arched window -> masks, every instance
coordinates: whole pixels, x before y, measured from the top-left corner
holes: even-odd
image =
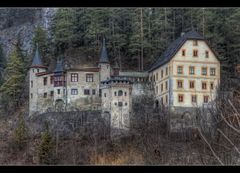
[[[118,96],[122,96],[123,95],[123,91],[121,90],[118,91]]]

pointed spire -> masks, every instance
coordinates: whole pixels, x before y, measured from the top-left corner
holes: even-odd
[[[31,67],[32,66],[43,66],[42,62],[41,58],[42,59],[39,52],[38,45],[37,43],[37,45],[34,58],[33,59]]]
[[[63,65],[62,58],[60,59],[61,58],[57,58],[57,62],[56,67],[54,71],[55,72],[63,72],[64,70],[63,69]]]
[[[105,39],[103,36],[102,48],[100,58],[99,63],[109,63],[108,54],[107,56],[107,51],[105,43]]]

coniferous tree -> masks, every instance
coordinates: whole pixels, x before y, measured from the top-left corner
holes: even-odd
[[[19,48],[16,46],[15,48],[8,58],[5,70],[4,71],[4,82],[0,88],[0,90],[2,94],[1,101],[4,105],[5,110],[7,111],[11,109],[11,111],[14,111],[19,105],[20,101],[19,99],[22,93],[23,85],[26,71],[25,64],[23,57],[21,57],[21,53],[19,52]]]
[[[28,132],[27,127],[25,123],[24,117],[22,116],[20,116],[18,124],[18,127],[15,129],[14,134],[14,138],[17,146],[20,150],[24,148],[26,146],[28,137]]]

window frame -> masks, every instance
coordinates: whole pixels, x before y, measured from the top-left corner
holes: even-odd
[[[185,57],[186,55],[186,49],[182,49],[182,57]]]
[[[209,51],[207,49],[205,52],[205,58],[209,58]]]
[[[207,76],[208,75],[207,70],[208,72],[208,67],[201,67],[201,75],[203,76]],[[203,69],[206,69],[206,74],[203,74]]]
[[[198,40],[193,40],[193,46],[198,46]]]
[[[202,90],[207,90],[207,82],[206,81],[202,81]],[[204,82],[206,84],[206,88],[203,87],[204,85],[203,86]]]
[[[177,68],[177,74],[183,75],[181,74],[185,73],[183,71],[183,65],[178,65]],[[179,69],[181,69],[181,73],[179,73]]]
[[[184,101],[184,94],[178,94],[178,101],[179,103],[183,103]],[[180,99],[182,96],[182,100]]]
[[[214,67],[210,67],[210,76],[216,76],[216,68]],[[212,73],[212,70],[214,70],[214,73]]]
[[[197,49],[193,49],[193,57],[198,57],[198,50]],[[196,54],[195,55],[195,53],[196,53]]]
[[[191,102],[193,103],[197,103],[197,95],[191,95]],[[193,101],[193,98],[195,98],[195,101]]]
[[[43,85],[46,86],[47,85],[47,81],[48,77],[43,77]]]
[[[71,73],[71,82],[78,82],[79,76],[78,78],[78,73]]]
[[[86,82],[94,82],[94,74],[92,73],[87,73],[86,76]]]
[[[78,95],[78,89],[74,88],[72,88],[71,91],[71,95]],[[74,93],[74,91],[75,91],[75,92]]]
[[[90,95],[90,89],[84,89],[84,95]]]
[[[189,80],[189,89],[195,89],[195,80]],[[191,83],[193,83],[193,87],[191,87]]]
[[[189,66],[189,75],[195,75],[195,66]],[[193,73],[192,74],[190,69],[193,69]]]
[[[209,96],[208,95],[204,95],[203,98],[203,103],[209,103]],[[207,102],[205,102],[205,98],[207,98]]]
[[[183,80],[181,79],[177,79],[177,89],[183,89]],[[180,81],[181,82],[181,86],[180,88],[178,84],[179,84]]]

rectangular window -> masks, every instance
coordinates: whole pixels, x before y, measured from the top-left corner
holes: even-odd
[[[163,92],[163,84],[161,84],[161,92]]]
[[[204,98],[203,97],[204,103],[208,103],[209,97],[210,96],[203,96]]]
[[[156,89],[156,94],[158,94],[158,86],[156,86],[155,91]]]
[[[54,96],[54,91],[50,91],[50,96]]]
[[[197,46],[198,45],[198,41],[197,40],[193,40],[193,46]]]
[[[163,97],[161,97],[161,105],[163,105]]]
[[[92,95],[95,95],[96,94],[96,90],[94,89],[92,89]]]
[[[214,83],[212,81],[210,84],[210,89],[213,90],[214,88]]]
[[[185,49],[183,49],[182,52],[182,56],[185,56]]]
[[[33,98],[33,94],[31,92],[30,96],[31,94],[31,100]]]
[[[202,89],[205,90],[207,89],[207,83],[206,82],[202,82]]]
[[[193,57],[198,57],[198,50],[193,50]]]
[[[104,95],[105,98],[107,96],[105,92]]]
[[[60,94],[60,89],[59,90],[58,88],[57,93]]]
[[[195,81],[189,81],[189,87],[190,89],[194,89],[195,87]]]
[[[71,82],[78,82],[78,73],[71,73]]]
[[[209,52],[207,51],[205,51],[205,57],[208,58],[209,58]]]
[[[90,95],[90,90],[88,89],[84,89],[84,95]]]
[[[78,89],[71,89],[71,95],[77,95],[78,93]]]
[[[47,85],[47,77],[44,77],[43,80],[44,85]]]
[[[196,95],[192,95],[192,100],[191,98],[192,102],[193,103],[197,103],[197,96]]]
[[[183,66],[178,66],[177,69],[177,73],[179,74],[183,74]]]
[[[117,92],[115,90],[114,95],[117,96]]]
[[[54,82],[54,76],[51,76],[50,79],[50,84],[53,84]]]
[[[93,74],[86,74],[86,82],[93,82]]]
[[[202,67],[202,75],[207,75],[207,67]]]
[[[168,95],[166,95],[165,100],[166,98],[166,102],[168,105]]]
[[[123,103],[122,102],[118,102],[118,106],[121,107],[123,106]]]
[[[168,81],[166,81],[165,84],[165,89],[168,90]]]
[[[126,95],[124,96],[127,96],[127,92],[123,93]]]
[[[189,73],[190,75],[194,75],[195,73],[195,67],[194,66],[190,66],[189,69]]]
[[[181,80],[177,80],[177,88],[183,88],[183,81]]]
[[[183,94],[179,94],[178,97],[178,102],[183,102],[184,100],[184,95]]]
[[[166,77],[168,74],[168,67],[166,67]]]
[[[47,93],[44,93],[44,98],[47,98]]]
[[[216,74],[216,69],[214,68],[210,68],[210,76],[215,76]]]
[[[31,81],[31,89],[33,86],[33,81]]]
[[[156,81],[158,81],[158,71],[156,74]]]
[[[161,78],[163,78],[163,70],[161,70]]]

